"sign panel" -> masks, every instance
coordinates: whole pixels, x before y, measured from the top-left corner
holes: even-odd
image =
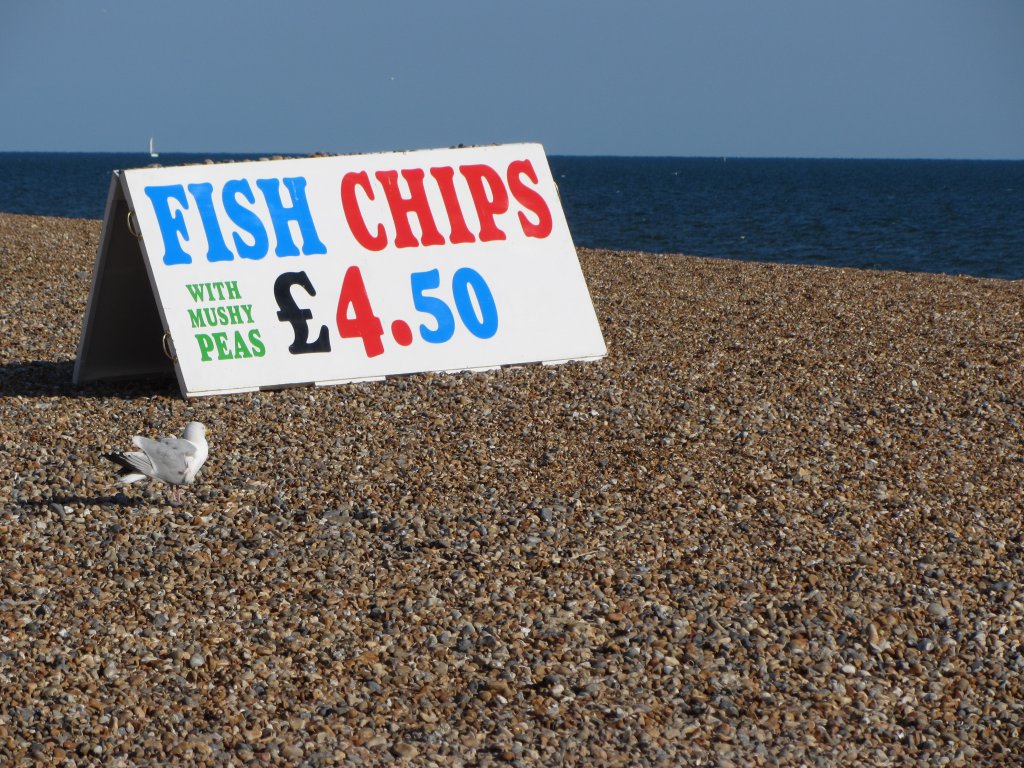
[[[121,225],[110,220],[123,205],[139,244],[164,333],[162,341],[172,358],[185,397],[309,383],[335,383],[413,372],[483,368],[520,363],[601,357],[606,349],[543,149],[537,143],[453,149],[130,170],[117,174],[124,198],[113,188],[76,370],[76,381],[92,377],[89,353],[106,346],[90,323],[99,312],[93,303],[103,287],[107,244],[126,240],[105,230]],[[108,286],[106,299],[116,301],[117,290]]]

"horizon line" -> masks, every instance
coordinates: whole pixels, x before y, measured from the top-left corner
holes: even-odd
[[[830,160],[869,161],[941,161],[964,162],[1024,162],[1024,157],[934,156],[920,155],[830,155],[810,154],[806,155],[764,154],[705,154],[683,155],[659,153],[646,154],[559,152],[550,152],[545,149],[545,154],[549,157],[626,159],[722,160]],[[415,149],[390,149],[353,152],[335,152],[320,150],[310,152],[190,150],[186,151],[162,150],[157,157],[150,157],[147,150],[98,150],[0,149],[0,154],[138,155],[157,161],[164,156],[220,156],[243,157],[251,159],[302,159],[316,157],[347,156],[398,153],[444,149],[495,146],[498,144],[478,144],[449,147],[426,147]],[[503,142],[508,143],[536,143],[532,142]]]

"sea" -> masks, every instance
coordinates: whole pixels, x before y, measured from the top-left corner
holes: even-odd
[[[779,263],[952,274],[1005,279],[1024,279],[1024,161],[804,159],[555,156],[548,157],[573,238],[577,246]],[[147,166],[154,162],[171,165],[260,158],[254,155],[162,154],[156,162],[146,153],[0,153],[0,212],[102,220],[112,170]]]

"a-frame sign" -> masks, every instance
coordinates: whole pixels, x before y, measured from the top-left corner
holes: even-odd
[[[511,364],[599,358],[607,352],[543,149],[536,143],[409,152],[140,169],[114,172],[74,374],[75,382],[175,372],[184,397],[311,384],[332,384],[404,373],[489,368]]]
[[[158,374],[169,374],[176,371],[170,353],[163,349],[165,326],[139,240],[131,228],[130,210],[123,189],[123,171],[114,171],[109,190],[103,228],[80,339],[73,377],[76,384],[96,380],[142,377]]]

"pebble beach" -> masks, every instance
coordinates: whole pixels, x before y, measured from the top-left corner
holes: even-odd
[[[1024,754],[1024,281],[764,264],[579,248],[580,259],[609,352],[603,360],[472,373],[411,375],[375,382],[184,400],[174,379],[72,385],[72,375],[101,227],[100,221],[0,215],[0,765],[53,766],[433,766],[1014,766]],[[190,419],[206,423],[211,456],[179,505],[160,484],[119,486],[103,452],[130,447],[132,434],[176,435]]]

